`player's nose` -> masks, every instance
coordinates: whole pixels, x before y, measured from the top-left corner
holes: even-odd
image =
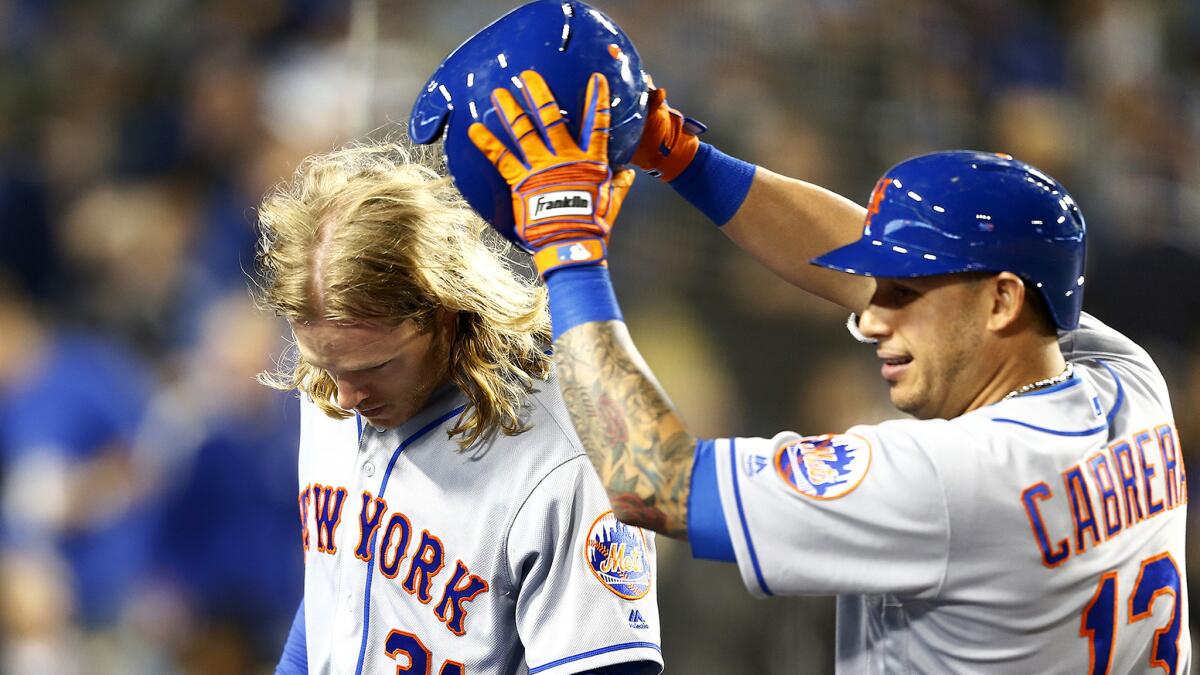
[[[860,333],[865,337],[874,340],[878,340],[887,335],[891,331],[883,316],[885,311],[872,304],[867,306],[859,315],[858,328]]]
[[[360,386],[346,378],[339,378],[337,382],[337,402],[340,407],[346,410],[351,410],[355,408],[367,398],[368,393],[365,387]]]

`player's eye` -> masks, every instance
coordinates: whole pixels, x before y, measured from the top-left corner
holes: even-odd
[[[911,302],[920,296],[920,292],[916,289],[902,284],[890,283],[885,286],[881,285],[878,291],[876,303],[889,307],[896,308],[901,307]]]
[[[382,369],[393,361],[393,358],[379,364],[363,370],[365,372],[373,372],[378,371]]]
[[[393,362],[394,359],[390,359],[376,365],[360,368],[349,372],[357,374],[368,374],[380,371],[388,365]]]

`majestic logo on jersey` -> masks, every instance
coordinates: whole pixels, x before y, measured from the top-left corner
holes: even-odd
[[[649,591],[651,584],[651,570],[648,558],[648,549],[644,532],[639,528],[620,523],[611,510],[601,515],[592,525],[588,533],[584,554],[585,559],[596,578],[613,593],[625,599],[634,600],[644,597]]]
[[[769,463],[767,456],[757,455],[745,455],[743,462],[743,469],[746,476],[753,476],[759,474]]]
[[[866,439],[853,434],[827,435],[805,437],[783,445],[776,453],[774,463],[778,475],[791,487],[806,497],[824,500],[839,498],[853,491],[865,477],[871,461],[871,446]]]
[[[636,609],[631,610],[629,615],[628,622],[630,627],[635,629],[642,630],[649,628],[649,624],[639,610],[635,608]]]

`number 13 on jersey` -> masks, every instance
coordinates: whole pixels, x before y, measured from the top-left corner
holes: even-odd
[[[1182,621],[1182,599],[1180,570],[1170,554],[1165,552],[1142,561],[1137,579],[1128,597],[1127,626],[1150,617],[1156,600],[1163,595],[1170,595],[1171,611],[1167,623],[1155,631],[1148,665],[1160,668],[1168,675],[1178,675],[1179,643]],[[1119,621],[1118,610],[1121,593],[1116,570],[1102,574],[1093,596],[1082,612],[1080,636],[1088,638],[1090,654],[1089,675],[1107,675],[1111,669]]]

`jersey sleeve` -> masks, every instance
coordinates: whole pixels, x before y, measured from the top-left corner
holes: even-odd
[[[520,509],[509,532],[506,544],[510,575],[517,590],[516,619],[530,672],[579,673],[619,663],[650,662],[654,674],[662,670],[656,591],[655,547],[653,533],[619,523],[614,517],[602,485],[585,456],[576,456],[553,469],[536,487]]]
[[[935,596],[946,573],[950,535],[946,493],[935,465],[912,437],[876,427],[856,427],[843,434],[803,437],[787,431],[772,438],[733,438],[698,443],[687,522],[694,556],[715,559],[736,559],[748,590],[759,597],[777,594],[892,593],[913,596]]]

